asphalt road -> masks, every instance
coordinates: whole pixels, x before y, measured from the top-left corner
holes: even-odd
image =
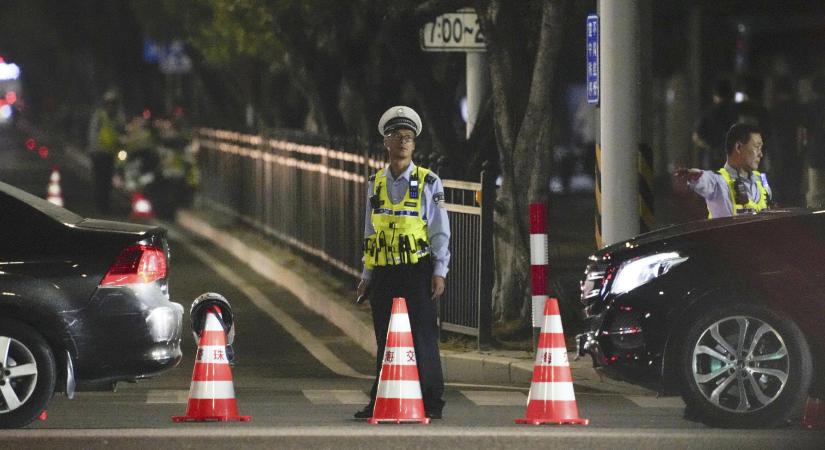
[[[628,396],[595,392],[576,392],[581,417],[590,418],[590,426],[515,426],[514,419],[524,415],[527,388],[448,386],[444,418],[429,425],[371,425],[352,419],[352,413],[366,403],[370,380],[357,375],[371,373],[373,359],[324,319],[303,307],[288,291],[245,269],[242,262],[170,225],[171,250],[170,281],[171,297],[188,309],[192,300],[203,292],[218,292],[231,301],[236,320],[234,386],[241,414],[254,417],[249,423],[172,423],[171,416],[184,414],[196,350],[188,325],[188,314],[185,318],[184,359],[180,366],[154,379],[119,384],[116,392],[79,392],[73,401],[56,395],[48,411],[48,418],[22,430],[0,431],[2,448],[187,448],[415,448],[428,447],[451,448],[626,448],[825,448],[825,435],[794,428],[767,431],[715,430],[682,418],[683,405],[678,399]],[[44,197],[52,164],[60,161],[59,149],[45,160],[26,150],[20,137],[0,132],[0,179]],[[101,217],[91,206],[90,183],[63,169],[61,185],[67,208],[86,216]],[[116,208],[105,218],[126,220],[130,209],[125,197],[116,197]]]

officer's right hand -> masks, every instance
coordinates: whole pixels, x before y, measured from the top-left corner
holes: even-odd
[[[703,172],[702,170],[694,168],[689,169],[685,168],[678,168],[673,174],[674,177],[682,179],[685,179],[689,181],[694,181],[700,178]]]
[[[371,280],[367,280],[361,279],[357,287],[357,296],[359,297],[365,294],[368,288],[370,281]]]

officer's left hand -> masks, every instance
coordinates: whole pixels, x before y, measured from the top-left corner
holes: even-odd
[[[431,299],[434,300],[441,296],[445,289],[445,281],[444,277],[433,275],[431,283],[431,292],[432,294]]]

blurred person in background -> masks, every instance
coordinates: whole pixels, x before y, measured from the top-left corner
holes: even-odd
[[[806,196],[806,206],[810,208],[821,208],[825,202],[825,75],[816,75],[812,81],[812,88],[815,99],[805,105],[805,119],[804,132],[806,148],[806,156],[808,189]]]
[[[784,76],[777,79],[774,84],[774,100],[770,111],[772,122],[772,143],[768,157],[771,163],[772,180],[779,194],[777,198],[778,202],[784,206],[804,206],[804,200],[801,189],[802,185],[804,153],[802,140],[803,136],[804,115],[801,106],[796,97],[796,90],[791,80]]]
[[[731,82],[727,79],[718,79],[713,87],[712,104],[700,117],[695,126],[695,130],[692,135],[692,141],[699,151],[699,164],[702,169],[709,169],[721,166],[725,160],[725,134],[732,125],[737,122],[737,107],[734,101],[734,92]]]
[[[96,205],[99,211],[105,213],[109,211],[115,157],[120,147],[120,137],[125,129],[125,117],[121,108],[118,93],[110,88],[103,96],[102,103],[93,111],[89,126],[88,137],[89,150],[92,160],[94,184],[94,194]]]

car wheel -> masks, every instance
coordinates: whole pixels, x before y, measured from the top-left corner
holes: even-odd
[[[0,428],[14,428],[26,426],[45,410],[55,390],[56,376],[56,363],[53,353],[45,339],[31,327],[13,321],[0,319]]]
[[[682,396],[687,406],[687,414],[711,426],[746,428],[774,427],[786,424],[793,414],[800,412],[811,382],[813,370],[810,350],[802,332],[791,320],[760,306],[747,304],[736,304],[716,307],[701,314],[688,328],[681,350],[680,369],[683,381]]]

